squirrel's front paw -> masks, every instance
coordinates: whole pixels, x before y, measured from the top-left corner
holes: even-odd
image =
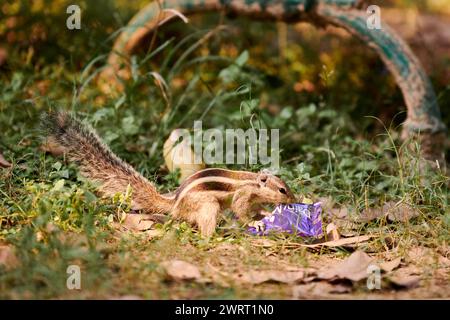
[[[265,230],[266,225],[265,224],[263,221],[253,221],[248,224],[250,228],[251,227],[255,228],[257,232],[264,232]]]

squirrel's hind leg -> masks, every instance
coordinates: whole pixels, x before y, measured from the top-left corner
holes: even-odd
[[[177,219],[185,220],[197,226],[202,236],[209,237],[214,233],[218,218],[221,211],[221,207],[219,201],[214,197],[206,196],[200,193],[195,195],[187,195],[183,200],[172,212],[172,216]]]
[[[216,226],[217,222],[221,209],[219,202],[215,199],[212,199],[200,205],[199,209],[195,218],[198,227],[202,236],[206,237],[210,237],[214,233]]]

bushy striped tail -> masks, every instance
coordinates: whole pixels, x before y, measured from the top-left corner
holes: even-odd
[[[111,197],[119,192],[125,193],[129,184],[132,189],[132,208],[135,210],[142,210],[149,213],[163,213],[168,212],[172,209],[173,202],[170,198],[162,196],[150,182],[130,166],[111,151],[107,145],[103,143],[99,137],[91,127],[83,123],[67,112],[57,111],[42,114],[41,121],[41,127],[47,132],[47,137],[64,149],[66,156],[71,161],[75,162],[79,165],[82,175],[91,180],[100,184],[100,191],[105,195]]]

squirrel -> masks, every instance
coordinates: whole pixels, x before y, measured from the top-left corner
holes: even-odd
[[[109,147],[103,143],[93,128],[85,124],[69,113],[62,111],[52,111],[44,114],[41,118],[41,126],[46,132],[47,138],[63,149],[69,161],[77,163],[83,176],[100,184],[99,190],[103,195],[111,197],[120,192],[124,193],[129,185],[132,189],[131,202],[131,209],[150,214],[170,214],[173,218],[187,221],[192,224],[197,225],[202,236],[209,237],[214,233],[219,216],[225,209],[231,209],[241,221],[247,222],[251,214],[262,204],[270,204],[291,203],[295,201],[293,193],[284,181],[269,172],[263,171],[257,173],[245,171],[235,171],[217,168],[208,168],[197,172],[188,177],[174,192],[163,194],[159,193],[153,184],[111,151]]]

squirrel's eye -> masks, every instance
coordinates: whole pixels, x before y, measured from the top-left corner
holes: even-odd
[[[279,192],[283,194],[287,194],[286,189],[285,188],[281,188],[280,187]]]

